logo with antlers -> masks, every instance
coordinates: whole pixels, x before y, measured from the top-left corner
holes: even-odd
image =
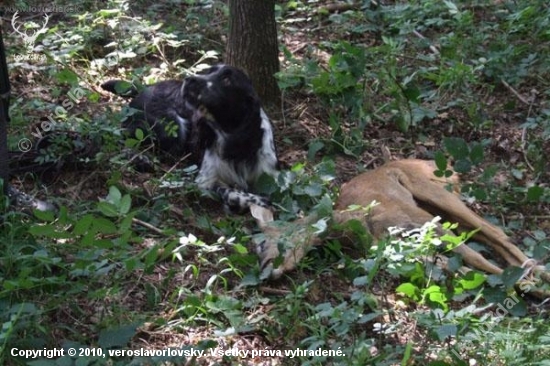
[[[11,24],[15,31],[17,33],[23,37],[23,40],[27,53],[31,53],[33,51],[35,42],[39,35],[46,32],[46,25],[48,24],[49,18],[48,14],[44,14],[44,23],[41,28],[37,30],[39,27],[36,23],[32,22],[30,23],[29,30],[26,29],[22,30],[19,29],[21,25],[17,25],[16,21],[18,18],[18,12],[15,12],[12,18]]]

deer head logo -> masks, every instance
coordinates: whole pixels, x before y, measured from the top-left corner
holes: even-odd
[[[15,12],[12,18],[11,24],[15,31],[16,32],[23,37],[23,42],[24,42],[27,53],[31,53],[33,51],[35,42],[39,35],[46,32],[46,26],[49,20],[49,16],[46,14],[44,14],[44,23],[41,28],[37,30],[39,26],[33,23],[31,23],[35,26],[28,31],[32,34],[27,33],[27,29],[21,30],[18,28],[22,25],[17,25],[16,21],[18,18],[18,12]]]

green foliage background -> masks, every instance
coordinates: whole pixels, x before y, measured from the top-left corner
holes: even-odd
[[[10,73],[16,92],[12,99],[10,145],[15,151],[19,140],[42,126],[43,116],[52,116],[57,135],[37,152],[36,161],[62,167],[79,166],[80,175],[62,178],[47,188],[58,192],[59,213],[25,213],[3,210],[0,237],[0,362],[7,365],[192,364],[247,364],[253,361],[227,357],[216,360],[184,360],[180,358],[112,358],[95,355],[73,358],[31,360],[12,356],[10,350],[84,346],[105,349],[156,347],[207,350],[251,345],[263,349],[341,349],[345,357],[328,358],[324,356],[270,359],[278,364],[315,365],[401,364],[466,365],[472,360],[484,365],[520,364],[547,365],[550,357],[546,306],[529,297],[519,299],[502,314],[497,306],[517,297],[513,285],[523,273],[512,267],[499,277],[474,272],[452,275],[420,259],[458,245],[449,238],[437,238],[430,224],[401,240],[393,236],[375,245],[363,227],[354,221],[339,229],[347,235],[325,237],[325,245],[308,256],[299,269],[276,284],[264,281],[251,243],[257,233],[253,222],[245,217],[227,217],[214,209],[192,183],[196,167],[178,163],[168,167],[143,147],[158,170],[149,176],[135,172],[118,143],[122,136],[119,121],[131,111],[106,100],[97,87],[98,81],[116,77],[145,84],[168,78],[180,78],[222,58],[228,11],[223,1],[208,0],[132,1],[81,1],[81,12],[53,15],[46,31],[38,36],[34,51],[47,59],[38,66],[14,58],[26,52],[19,36],[7,33]],[[550,7],[546,1],[347,1],[341,11],[329,11],[326,1],[278,1],[277,8],[283,69],[277,77],[287,103],[304,101],[322,133],[308,138],[281,133],[279,150],[302,150],[304,159],[292,165],[277,182],[263,180],[258,188],[279,202],[281,224],[314,210],[328,217],[342,179],[343,155],[354,174],[381,162],[381,146],[397,157],[419,156],[436,159],[439,176],[448,175],[448,162],[467,178],[462,190],[464,197],[512,234],[529,256],[545,261],[548,257],[550,98]],[[45,190],[37,177],[28,175],[17,182],[42,195]],[[144,133],[125,140],[128,147],[146,146]],[[41,18],[29,18],[24,25],[29,32],[40,27]],[[76,87],[85,91],[72,105],[64,104]],[[301,119],[299,111],[286,117],[292,127]],[[90,146],[100,147],[90,155],[74,153]],[[25,1],[14,1],[14,8],[29,6]],[[460,267],[460,258],[450,257],[450,264]],[[75,141],[68,132],[84,137]],[[474,243],[475,250],[488,250]]]

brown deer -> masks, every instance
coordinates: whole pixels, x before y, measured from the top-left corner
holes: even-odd
[[[412,160],[392,161],[374,170],[361,174],[342,186],[340,194],[335,206],[332,219],[336,223],[343,223],[352,219],[358,219],[375,239],[381,239],[388,235],[388,227],[399,227],[407,229],[418,228],[438,216],[442,217],[444,222],[457,223],[461,232],[477,230],[471,238],[487,245],[509,265],[523,267],[538,273],[544,281],[550,282],[550,275],[534,260],[529,258],[512,243],[510,239],[503,231],[471,211],[456,194],[450,192],[444,187],[458,184],[459,179],[455,172],[450,178],[439,178],[434,175],[436,168],[434,161]],[[262,268],[268,268],[279,255],[278,245],[280,238],[294,245],[283,254],[283,260],[280,266],[272,269],[271,276],[276,279],[285,272],[292,270],[312,246],[323,244],[321,239],[310,226],[320,218],[312,215],[287,224],[275,223],[272,211],[256,206],[251,209],[252,216],[257,220],[265,239],[257,246]],[[470,267],[493,274],[500,274],[503,270],[466,245],[461,243],[455,250]],[[348,210],[350,206],[368,207],[374,200],[376,203],[367,214],[364,210]],[[438,225],[437,232],[441,234],[451,234]]]

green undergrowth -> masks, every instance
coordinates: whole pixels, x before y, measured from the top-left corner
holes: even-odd
[[[131,111],[123,107],[124,101],[105,96],[98,88],[98,81],[116,78],[145,84],[168,78],[178,78],[223,58],[228,11],[225,2],[208,0],[82,2],[82,12],[52,16],[45,30],[38,35],[33,51],[46,61],[20,61],[24,46],[16,34],[5,33],[13,90],[9,148],[22,150],[21,140],[28,137],[35,148],[29,162],[47,163],[56,168],[77,166],[76,172],[57,179],[29,174],[17,181],[31,191],[43,193],[42,188],[59,193],[57,213],[9,212],[2,197],[0,245],[0,362],[7,365],[252,364],[256,359],[218,354],[218,350],[260,350],[259,359],[282,365],[390,365],[403,364],[458,365],[547,364],[550,357],[546,306],[530,293],[531,286],[518,291],[513,285],[524,275],[521,268],[510,267],[500,276],[460,271],[462,260],[449,252],[461,239],[436,236],[433,222],[411,232],[395,232],[376,244],[357,220],[336,228],[329,218],[342,180],[337,156],[345,156],[358,171],[371,168],[368,163],[385,145],[397,157],[411,156],[420,145],[437,164],[436,176],[449,176],[449,165],[466,177],[461,194],[494,223],[503,226],[529,256],[546,262],[550,245],[547,214],[550,203],[547,156],[550,133],[549,77],[550,9],[545,1],[454,1],[360,2],[340,12],[323,11],[324,1],[277,1],[280,34],[305,44],[298,51],[289,44],[280,44],[284,59],[278,80],[285,97],[307,100],[327,135],[307,139],[308,160],[294,163],[276,179],[262,178],[256,188],[275,202],[280,226],[308,214],[317,214],[314,231],[323,234],[323,245],[314,249],[295,270],[276,282],[267,280],[258,263],[253,242],[261,234],[251,217],[225,215],[216,201],[192,185],[197,166],[159,158],[149,151],[144,132],[126,138],[125,146],[140,150],[153,166],[153,172],[138,172],[122,149],[120,120]],[[87,354],[76,357],[26,359],[12,354],[13,350],[37,349],[90,347]],[[110,355],[108,350],[169,348],[201,352],[209,357]],[[437,267],[437,254],[448,255],[451,274]],[[24,22],[27,29],[40,29],[41,17]],[[486,255],[492,252],[474,241],[470,246]],[[293,147],[292,134],[279,147]],[[351,207],[368,215],[369,207]],[[285,350],[306,353],[283,354]]]

